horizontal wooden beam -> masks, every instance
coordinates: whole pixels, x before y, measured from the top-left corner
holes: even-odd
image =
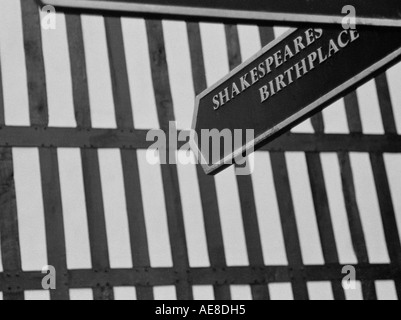
[[[152,141],[145,141],[148,131],[144,130],[126,129],[94,129],[70,128],[20,127],[0,127],[0,147],[15,147],[70,148],[109,148],[132,149],[148,149],[155,143]],[[263,147],[261,150],[275,152],[285,151],[290,152],[302,151],[307,152],[356,152],[379,153],[401,153],[401,135],[395,135],[331,134],[299,134],[291,133],[283,136]],[[179,142],[179,148],[183,146],[183,142]]]
[[[364,25],[387,26],[401,26],[401,22],[398,14],[400,7],[399,0],[382,0],[380,3],[374,0],[336,0],[334,4],[332,0],[282,0],[272,1],[254,0],[242,1],[220,0],[194,0],[190,1],[184,0],[65,0],[40,0],[42,4],[48,4],[53,6],[80,9],[101,10],[121,12],[125,14],[133,14],[143,16],[161,16],[165,18],[173,18],[205,20],[216,19],[225,21],[229,19],[237,21],[264,21],[284,24],[325,23],[341,24],[344,18],[343,7],[351,5],[355,8],[357,13],[356,20],[357,24]]]
[[[294,277],[300,276],[307,281],[341,281],[345,275],[341,273],[344,265],[335,264],[307,266],[300,268],[294,268],[290,266],[233,267],[219,268],[192,268],[187,270],[184,280],[174,268],[146,268],[91,270],[72,270],[68,271],[65,278],[67,283],[63,284],[70,288],[86,288],[128,286],[159,286],[176,285],[181,281],[188,281],[192,285],[246,285],[291,282]],[[15,292],[23,290],[42,290],[41,284],[44,274],[37,272],[15,272],[11,273],[0,273],[0,291],[7,292]],[[401,280],[401,275],[397,267],[387,264],[360,264],[355,266],[357,280]]]

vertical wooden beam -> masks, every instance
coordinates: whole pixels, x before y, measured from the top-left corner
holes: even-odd
[[[69,299],[69,292],[66,283],[67,275],[66,254],[63,219],[59,178],[57,154],[57,150],[43,149],[39,149],[45,216],[46,238],[48,260],[49,264],[56,268],[58,284],[56,290],[50,292],[52,299]],[[42,48],[41,27],[38,3],[34,0],[23,0],[21,4],[23,19],[23,27],[28,86],[31,125],[34,125],[47,127],[49,119],[48,112],[46,81]]]
[[[319,232],[324,258],[326,264],[339,264],[339,258],[336,246],[336,241],[332,222],[330,212],[322,165],[320,155],[319,153],[306,153],[306,157],[308,168],[313,199],[318,225]],[[332,280],[332,287],[335,300],[345,300],[345,294],[340,281]]]
[[[133,263],[134,267],[150,267],[150,261],[145,220],[140,181],[138,162],[136,150],[121,150],[121,154],[122,160],[127,207],[131,244]],[[134,125],[131,99],[130,94],[126,60],[124,48],[124,42],[121,21],[121,17],[106,17],[105,22],[110,65],[112,81],[113,93],[118,128],[126,128],[133,129]],[[137,299],[144,300],[153,300],[154,298],[152,287],[137,287]]]
[[[284,152],[270,153],[275,186],[280,213],[281,222],[282,226],[287,256],[289,263],[290,269],[293,269],[293,274],[291,275],[294,298],[297,300],[308,300],[309,296],[305,279],[300,271],[304,268],[302,256],[298,231],[296,221],[293,201],[292,198],[288,171]],[[272,28],[268,27],[260,27],[260,35],[263,46],[274,40],[274,33]]]
[[[384,161],[383,154],[370,154],[370,158],[377,191],[387,246],[391,262],[399,271],[401,274],[401,246],[399,233],[397,227],[396,217],[385,165]],[[391,98],[386,73],[383,73],[375,79],[379,102],[385,134],[390,135],[397,135],[397,130]],[[398,278],[395,283],[398,296],[401,300],[401,283]]]
[[[47,93],[42,45],[41,24],[38,3],[34,0],[21,0],[24,44],[26,63],[30,113],[31,125],[43,126],[47,126],[48,122],[48,114]]]
[[[86,66],[85,51],[81,18],[80,14],[76,13],[66,12],[65,15],[68,43],[70,62],[72,81],[73,97],[75,116],[77,122],[77,126],[83,128],[91,128],[91,122],[89,94]]]
[[[311,123],[314,130],[316,134],[324,134],[325,130],[325,125],[323,116],[323,112],[319,112],[318,114],[314,115],[311,119]]]
[[[57,285],[56,290],[50,290],[51,300],[69,300],[69,290],[67,281],[68,276],[64,226],[60,184],[57,149],[53,148],[42,148],[40,151],[40,164],[44,206],[46,236],[48,263],[56,269],[56,281]]]
[[[244,226],[246,241],[250,265],[252,267],[260,267],[264,266],[263,250],[262,247],[258,221],[252,180],[251,176],[237,176],[237,183],[239,191],[242,215]],[[269,300],[270,297],[268,288],[266,284],[252,284],[251,287],[254,300]]]
[[[82,149],[81,153],[86,204],[86,209],[87,213],[92,266],[96,273],[108,273],[110,268],[107,237],[100,172],[98,154],[96,149]],[[71,65],[75,114],[78,127],[84,129],[91,127],[91,121],[90,106],[86,67],[85,52],[82,29],[82,24],[80,15],[72,13],[66,13],[67,32]],[[111,300],[114,298],[113,289],[105,283],[99,283],[93,290],[95,300]]]
[[[306,283],[306,280],[303,276],[301,271],[304,267],[300,244],[299,235],[295,215],[294,205],[293,203],[285,154],[281,152],[271,153],[271,160],[275,185],[280,213],[281,221],[287,256],[290,268],[293,268],[293,274],[291,275],[294,298],[297,300],[308,300],[309,296]]]
[[[107,235],[102,192],[98,154],[96,149],[86,149],[81,151],[84,180],[85,195],[88,218],[89,235],[92,261],[92,266],[96,273],[108,273],[110,268]],[[112,288],[111,288],[104,283],[99,283],[97,287],[93,289],[95,300],[112,300],[114,297]]]
[[[345,106],[348,123],[349,128],[351,133],[355,133],[360,134],[363,132],[360,112],[357,94],[355,90],[353,92],[347,95],[344,99]]]
[[[356,194],[349,153],[340,153],[338,154],[341,171],[341,176],[346,208],[350,227],[353,246],[359,263],[368,265],[369,261],[364,232],[356,198]],[[365,300],[376,300],[377,296],[375,286],[373,281],[362,281],[362,285],[363,295]]]
[[[14,176],[12,148],[0,148],[0,237],[2,264],[5,273],[22,272],[21,264],[20,247],[18,228],[18,221],[16,199],[16,194]],[[3,292],[3,300],[24,300],[24,293],[21,289],[8,292]],[[4,125],[4,104],[1,68],[0,66],[0,127]]]
[[[251,175],[246,176],[236,176],[240,199],[242,216],[250,265],[256,267],[264,266],[263,252],[259,230],[257,214],[256,210],[255,199]],[[238,30],[236,25],[225,25],[225,32],[227,41],[229,65],[231,70],[240,65],[242,61]],[[269,300],[269,291],[267,286],[254,284],[251,287],[254,300]]]
[[[216,186],[214,177],[205,175],[202,168],[199,164],[197,167],[197,173],[199,185],[204,218],[205,224],[205,228],[208,246],[208,251],[212,267],[224,268],[227,266],[223,239],[219,208],[218,204]],[[197,95],[207,88],[206,73],[204,62],[203,53],[199,23],[193,23],[187,23],[187,29],[189,44],[193,79],[195,94]],[[231,293],[228,285],[215,284],[214,287],[215,300],[231,300]]]
[[[325,129],[325,125],[324,121],[323,114],[322,112],[319,112],[311,118],[311,122],[314,129],[316,133],[321,134],[323,134]]]
[[[18,228],[18,221],[16,201],[16,195],[14,177],[12,150],[11,148],[0,148],[0,229],[1,243],[2,263],[5,274],[6,273],[22,272],[21,263],[20,246]],[[3,292],[3,296],[4,300],[24,300],[24,291],[13,288],[15,290],[8,292]]]
[[[351,232],[354,249],[359,263],[369,263],[368,253],[366,247],[366,243],[356,197],[355,189],[351,164],[349,154],[343,153],[338,154],[340,165],[342,178],[343,190]],[[344,100],[349,129],[351,134],[363,134],[363,129],[358,100],[357,93],[358,92],[354,91],[346,96]],[[363,295],[365,300],[376,300],[377,296],[374,281],[362,281],[362,287]]]
[[[319,153],[306,153],[306,159],[308,168],[313,200],[315,209],[319,232],[324,258],[326,264],[339,264],[339,258],[336,246],[336,241],[329,208],[327,192],[325,183],[321,158]],[[316,134],[322,135],[324,134],[325,126],[322,112],[314,116],[311,121]],[[345,294],[340,281],[333,280],[331,283],[334,297],[335,300],[345,300]]]
[[[391,264],[398,268],[399,273],[401,274],[401,245],[399,233],[397,227],[396,215],[394,208],[384,160],[382,154],[371,154],[370,156],[378,197],[386,240],[387,247],[389,254]],[[398,278],[395,282],[398,298],[401,299],[401,284]]]
[[[177,298],[180,300],[193,300],[193,295],[192,288],[189,282],[187,271],[189,267],[189,261],[186,241],[184,224],[177,169],[177,165],[162,165],[162,177],[167,210],[168,222],[174,267],[179,274],[181,280],[177,285]],[[148,38],[152,75],[155,95],[159,121],[162,130],[167,133],[169,126],[169,122],[175,120],[169,79],[162,23],[160,20],[146,20],[146,26]]]
[[[237,25],[227,24],[225,24],[224,27],[227,46],[227,50],[229,66],[230,71],[234,69],[239,65],[242,63],[242,59],[238,29]]]
[[[128,128],[129,129],[133,129],[133,117],[129,83],[125,53],[124,42],[121,22],[121,18],[117,16],[109,16],[104,18],[105,24],[108,52],[110,67],[110,71],[112,83],[113,97],[115,107],[117,127],[120,129]]]
[[[208,246],[210,261],[212,268],[225,268],[227,265],[222,232],[222,228],[218,203],[216,186],[214,178],[205,174],[201,166],[197,165],[197,173],[199,184],[202,206],[204,214],[205,228]],[[214,294],[216,300],[231,300],[231,292],[228,284],[222,284],[214,283]]]
[[[259,34],[261,42],[262,47],[263,47],[267,45],[275,39],[275,36],[273,26],[259,26]]]
[[[382,73],[384,74],[379,75],[375,80],[379,101],[381,113],[384,129],[386,134],[397,134],[397,130],[392,103],[386,73]]]

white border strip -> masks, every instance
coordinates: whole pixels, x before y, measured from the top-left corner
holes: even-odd
[[[135,13],[171,15],[198,17],[251,20],[257,20],[276,21],[282,23],[291,22],[306,23],[341,24],[345,16],[295,14],[272,12],[248,11],[235,10],[217,9],[208,8],[161,5],[142,4],[99,0],[101,1],[81,0],[41,0],[42,4],[65,7],[84,9],[91,9],[117,11]],[[395,27],[401,27],[401,19],[393,19],[365,18],[357,17],[356,22],[360,25],[386,26]]]

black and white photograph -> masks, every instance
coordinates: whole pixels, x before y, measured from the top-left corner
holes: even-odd
[[[132,300],[137,312],[150,319],[171,319],[211,317],[256,319],[267,305],[252,301],[337,300],[398,300],[401,296],[401,2],[397,0],[0,0],[0,300]]]

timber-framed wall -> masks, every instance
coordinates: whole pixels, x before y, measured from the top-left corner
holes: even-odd
[[[24,290],[41,290],[42,272],[22,272],[19,241],[17,211],[12,152],[13,147],[30,147],[39,148],[45,219],[48,263],[57,269],[57,290],[50,292],[52,299],[69,299],[69,288],[93,288],[94,299],[113,299],[113,287],[136,286],[138,299],[154,299],[152,286],[175,285],[178,299],[193,299],[192,285],[213,285],[216,299],[231,299],[229,285],[242,284],[251,286],[253,299],[269,299],[268,283],[291,283],[295,299],[309,299],[307,281],[331,281],[334,299],[345,300],[345,292],[341,285],[342,275],[329,208],[320,154],[326,152],[337,153],[341,171],[341,179],[354,250],[358,259],[356,267],[358,279],[362,282],[363,297],[368,300],[377,298],[374,280],[394,280],[398,296],[401,297],[401,243],[383,153],[401,153],[401,137],[397,132],[393,109],[390,97],[386,75],[375,78],[385,135],[363,135],[357,95],[353,92],[344,98],[350,134],[326,134],[321,113],[312,119],[314,134],[290,133],[263,148],[270,156],[289,266],[268,266],[264,264],[251,176],[237,176],[245,237],[250,267],[228,267],[225,256],[215,181],[198,168],[197,172],[211,268],[190,268],[176,165],[163,165],[161,168],[174,268],[151,268],[148,247],[137,156],[137,150],[146,149],[151,143],[146,141],[146,131],[134,128],[120,16],[104,13],[117,125],[117,129],[92,129],[81,19],[78,11],[65,10],[73,89],[73,95],[77,128],[62,128],[48,127],[49,118],[38,4],[33,0],[21,0],[28,86],[31,127],[12,127],[5,126],[2,87],[0,82],[0,225],[2,259],[4,272],[0,273],[0,289],[5,300],[24,299]],[[67,265],[57,152],[57,148],[80,148],[81,152],[92,264],[93,270],[68,270]],[[97,149],[118,148],[121,152],[133,264],[133,269],[111,269],[109,261],[103,203]],[[305,152],[325,265],[304,265],[295,217],[285,153],[290,151]],[[387,264],[370,264],[358,206],[349,152],[368,153],[376,185],[388,252],[391,262]],[[146,24],[153,82],[159,122],[162,130],[168,131],[169,121],[175,120],[161,20],[147,16]],[[187,28],[195,93],[199,93],[207,87],[199,23],[195,21],[187,21]],[[233,24],[225,24],[230,69],[236,67],[241,61],[237,26]],[[261,42],[265,45],[274,38],[272,26],[259,26]]]

